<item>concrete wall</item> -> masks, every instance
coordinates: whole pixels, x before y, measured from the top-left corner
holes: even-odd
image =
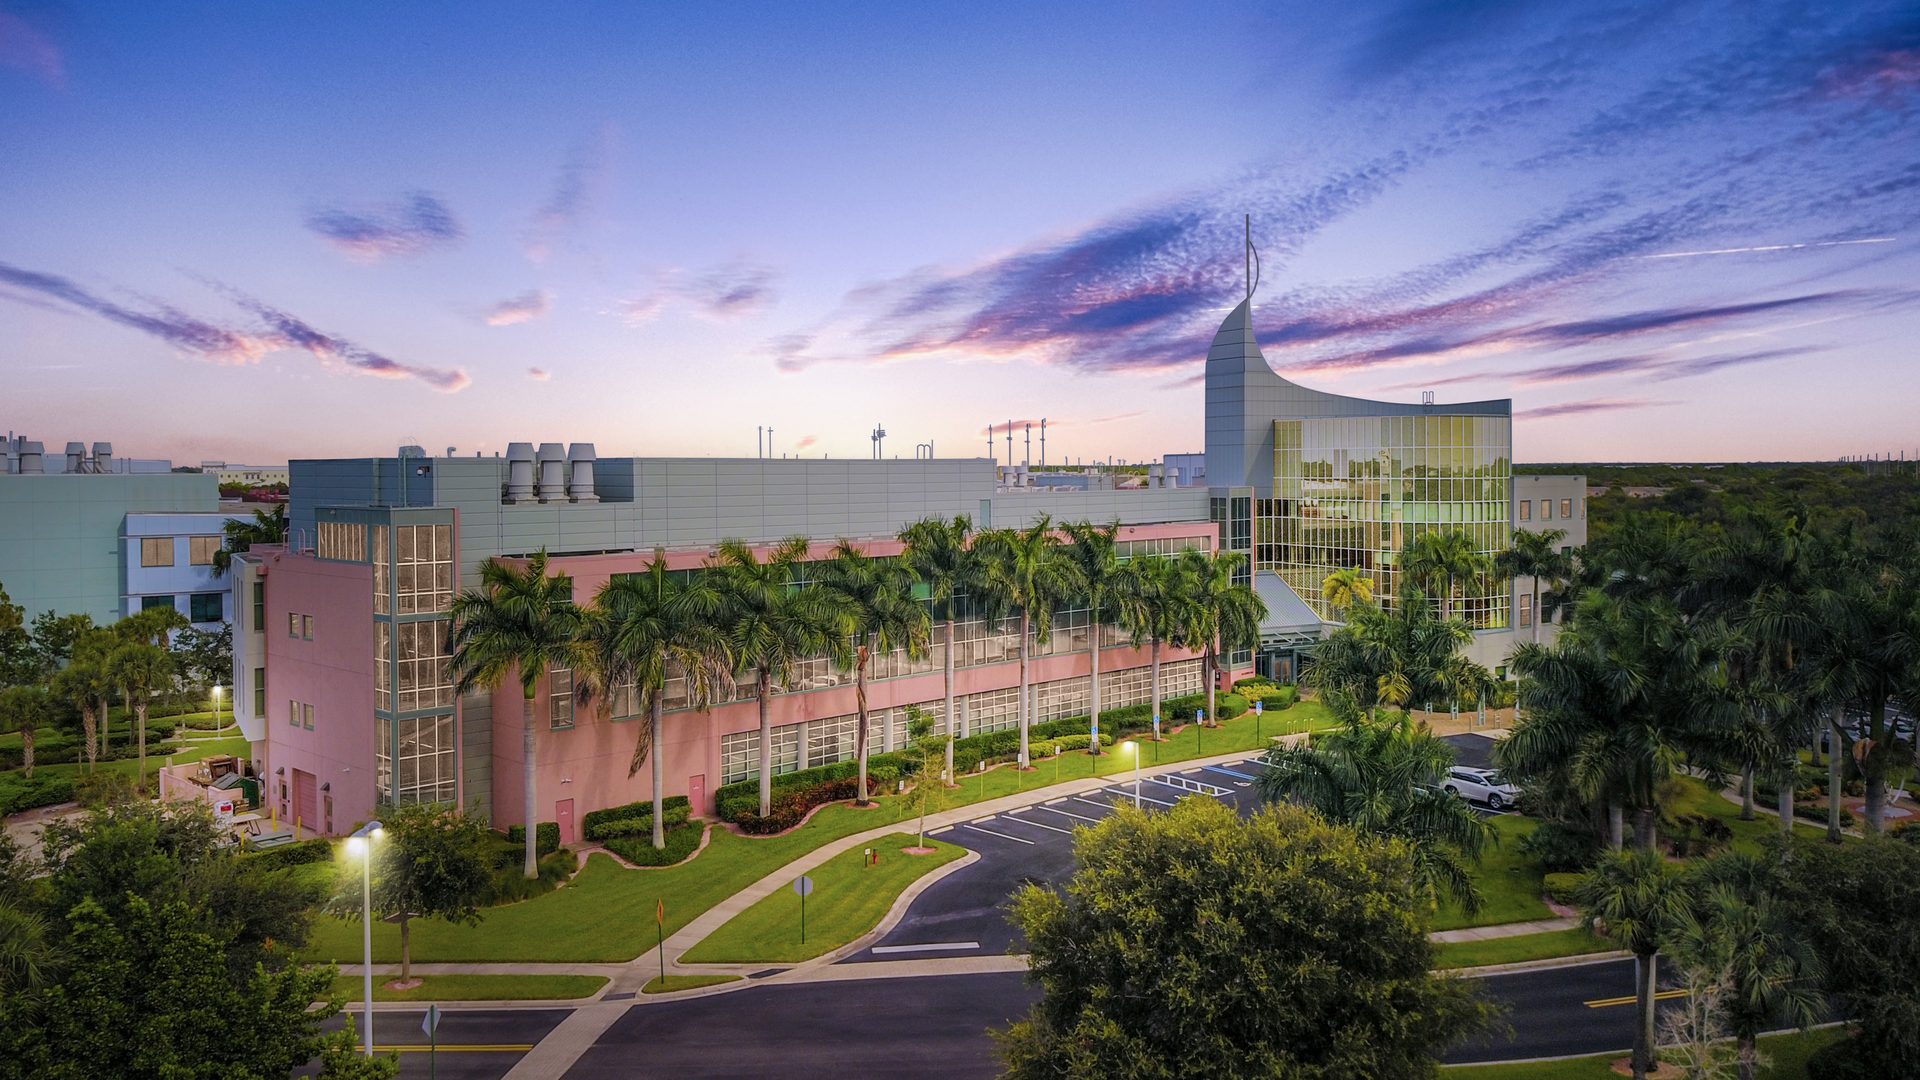
[[[132,511],[213,513],[218,510],[217,480],[208,475],[160,473],[156,474],[78,474],[0,475],[0,585],[30,616],[49,609],[61,614],[85,613],[102,625],[116,620],[124,611],[125,573],[122,533],[127,515]]]
[[[263,774],[270,786],[269,797],[279,803],[282,820],[291,820],[298,810],[292,803],[295,770],[314,776],[316,786],[329,783],[335,811],[332,820],[303,820],[304,829],[344,833],[369,816],[375,804],[376,732],[371,567],[270,553],[260,563],[267,580],[265,634],[269,677]],[[289,700],[314,705],[315,718],[313,731],[289,723]],[[288,634],[289,613],[314,615],[313,640],[296,639]]]

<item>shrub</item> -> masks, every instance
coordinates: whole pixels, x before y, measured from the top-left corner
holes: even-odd
[[[652,830],[652,815],[648,814],[643,816],[627,817],[601,821],[587,827],[586,838],[590,841],[600,842],[619,837],[650,837]],[[688,822],[691,816],[690,808],[684,804],[668,808],[663,816],[663,827],[670,830]]]
[[[1794,815],[1823,825],[1827,822],[1828,810],[1823,803],[1804,802],[1796,801],[1794,808]],[[1855,815],[1843,806],[1840,813],[1840,821],[1843,827],[1852,826],[1855,821]]]
[[[1543,892],[1547,898],[1559,904],[1568,905],[1575,903],[1577,890],[1583,875],[1579,873],[1567,872],[1557,872],[1545,874]]]
[[[596,828],[607,822],[635,818],[650,819],[652,812],[652,800],[646,800],[590,811],[582,817],[583,833],[590,839],[596,839]],[[667,819],[671,824],[674,810],[689,808],[688,796],[667,796],[662,800]]]
[[[1056,753],[1060,752],[1089,749],[1091,742],[1091,735],[1082,734],[1062,736],[1052,742]],[[1103,747],[1112,745],[1103,732]]]
[[[333,842],[327,838],[316,837],[262,850],[246,852],[241,856],[264,868],[280,868],[329,861],[334,857]]]
[[[576,861],[572,853],[562,850],[553,852],[539,859],[536,865],[537,877],[530,880],[523,875],[522,853],[510,853],[514,856],[504,865],[497,868],[490,886],[483,897],[482,903],[489,906],[518,902],[550,892],[568,879],[575,869]],[[542,823],[542,827],[551,823]]]
[[[1666,838],[1671,854],[1679,859],[1710,854],[1725,846],[1732,838],[1731,826],[1719,818],[1703,814],[1684,814],[1675,819],[1669,828]]]
[[[1517,844],[1519,852],[1535,861],[1550,874],[1577,872],[1589,867],[1601,849],[1600,838],[1594,833],[1556,821],[1545,821]]]
[[[49,773],[43,773],[32,778],[9,778],[11,782],[0,786],[0,815],[7,815],[26,810],[68,802],[74,799],[74,783],[70,777]]]
[[[644,866],[661,866],[672,865],[683,861],[698,849],[705,825],[684,823],[666,832],[665,848],[655,849],[648,837],[626,836],[613,838],[607,842],[606,847],[629,862]]]
[[[535,848],[537,856],[544,856],[558,850],[560,846],[559,828],[557,822],[540,822],[537,827]],[[510,825],[507,831],[507,838],[510,843],[524,846],[525,832],[523,825]]]
[[[857,791],[857,779],[840,779],[775,794],[768,816],[757,814],[757,795],[752,808],[735,814],[731,819],[745,832],[752,835],[764,835],[781,832],[796,825],[814,808],[827,803],[855,798]]]

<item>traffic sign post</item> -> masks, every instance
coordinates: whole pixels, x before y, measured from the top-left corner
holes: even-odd
[[[1256,718],[1256,739],[1260,739],[1260,726],[1263,713],[1262,706],[1262,701],[1256,700],[1253,704],[1254,713]]]
[[[1205,713],[1204,709],[1196,709],[1196,719],[1195,723],[1196,737],[1196,753],[1200,753],[1202,742],[1202,729],[1204,725]]]
[[[657,900],[656,915],[657,939],[657,951],[659,959],[661,987],[662,992],[667,991],[666,975],[664,965],[664,898]]]
[[[434,1080],[437,1076],[437,1026],[441,1018],[441,1010],[437,1004],[430,1004],[427,1009],[421,1027],[429,1037],[429,1080]]]
[[[814,883],[810,877],[802,875],[793,882],[792,889],[801,899],[800,916],[800,940],[803,945],[805,941],[805,915],[806,897],[813,891]]]

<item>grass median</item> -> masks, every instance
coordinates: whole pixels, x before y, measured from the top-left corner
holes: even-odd
[[[458,974],[420,976],[421,986],[405,990],[390,990],[383,984],[393,980],[392,976],[375,975],[374,996],[376,1001],[412,1002],[539,1000],[570,1000],[591,997],[609,981],[602,976]],[[338,976],[334,981],[334,991],[352,1001],[361,1000],[363,983],[361,976]]]
[[[863,810],[844,803],[824,807],[798,829],[776,837],[743,837],[715,827],[706,848],[689,862],[668,868],[627,871],[605,856],[594,856],[568,886],[521,903],[485,909],[481,923],[470,927],[428,919],[413,920],[412,941],[414,962],[624,962],[656,945],[655,903],[665,904],[665,934],[671,935],[717,903],[823,844],[870,829],[909,822],[911,809],[900,797],[884,796]],[[1145,742],[1145,767],[1219,754],[1259,749],[1278,733],[1332,726],[1331,714],[1317,702],[1303,702],[1259,721],[1250,712],[1196,734],[1190,729],[1161,743]],[[1096,775],[1117,780],[1131,774],[1131,756],[1110,751],[1097,757],[1077,751],[1038,761],[1025,773],[1006,766],[966,776],[940,800],[943,810]],[[362,953],[358,923],[319,919],[306,952],[310,959],[357,963]],[[382,922],[373,928],[375,962],[398,962],[398,928]]]
[[[930,854],[910,855],[901,850],[914,844],[916,837],[898,832],[872,844],[880,859],[868,866],[864,849],[848,849],[808,873],[815,888],[806,900],[805,939],[801,936],[801,898],[790,889],[778,890],[739,914],[678,958],[683,963],[756,963],[797,962],[825,954],[871,931],[910,884],[938,867],[965,856],[964,848],[929,838]]]
[[[1436,966],[1443,969],[1476,967],[1561,957],[1577,956],[1607,951],[1617,947],[1612,942],[1581,929],[1571,929],[1473,941],[1448,942],[1437,945]]]
[[[1430,925],[1436,931],[1551,918],[1553,914],[1543,898],[1544,883],[1541,869],[1519,851],[1520,842],[1537,827],[1538,821],[1516,814],[1492,817],[1489,822],[1497,842],[1484,850],[1480,861],[1471,871],[1472,879],[1481,892],[1482,907],[1471,916],[1455,901],[1443,900]]]
[[[1521,1062],[1506,1064],[1443,1066],[1441,1075],[1447,1080],[1616,1080],[1621,1074],[1612,1070],[1611,1064],[1625,1056],[1623,1052],[1551,1061]],[[1813,1030],[1760,1037],[1759,1043],[1762,1054],[1768,1060],[1758,1073],[1759,1080],[1800,1080],[1805,1077],[1807,1060],[1817,1051],[1842,1037],[1844,1030],[1839,1028],[1822,1028]]]
[[[668,975],[664,980],[657,976],[646,983],[642,989],[642,993],[651,995],[683,991],[740,981],[741,976],[733,975]]]

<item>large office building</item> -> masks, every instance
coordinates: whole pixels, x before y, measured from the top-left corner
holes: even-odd
[[[47,455],[42,443],[14,435],[6,441],[5,470],[0,476],[0,587],[28,613],[87,614],[99,625],[156,605],[174,607],[196,625],[208,629],[227,620],[230,588],[212,572],[213,553],[220,547],[226,521],[246,514],[221,509],[215,476],[172,472],[165,461],[131,461],[114,457],[110,443],[68,443],[64,455]]]
[[[1119,522],[1123,558],[1164,557],[1188,547],[1239,550],[1270,612],[1259,649],[1227,657],[1228,679],[1256,668],[1286,680],[1331,624],[1319,584],[1331,570],[1359,566],[1390,596],[1400,547],[1421,529],[1462,528],[1490,555],[1505,548],[1511,527],[1563,522],[1583,541],[1584,505],[1579,478],[1513,478],[1509,403],[1444,406],[1372,402],[1319,393],[1282,380],[1262,358],[1243,303],[1226,318],[1206,360],[1207,451],[1154,472],[1140,485],[1044,483],[984,459],[869,460],[598,458],[590,445],[515,443],[505,457],[430,457],[411,446],[393,457],[291,462],[290,542],[245,554],[236,566],[235,707],[278,811],[304,828],[337,834],[388,803],[457,802],[503,826],[523,821],[520,685],[456,696],[447,656],[449,605],[489,558],[517,560],[543,550],[583,603],[615,576],[643,571],[660,548],[673,570],[700,568],[724,539],[765,546],[797,534],[814,539],[814,559],[843,537],[876,556],[898,553],[897,532],[919,518],[966,515],[982,528],[1025,525],[1041,518]],[[639,703],[628,689],[582,704],[568,669],[543,672],[533,702],[538,812],[572,842],[585,812],[651,796],[649,769],[629,775]],[[956,715],[944,716],[942,645],[920,659],[883,655],[872,663],[870,738],[876,753],[902,746],[909,704],[962,735],[1017,725],[1019,644],[1013,624],[965,616],[955,639]],[[669,684],[661,754],[668,793],[710,809],[715,788],[756,774],[761,745],[750,683],[696,713],[678,681]],[[855,703],[851,677],[822,658],[805,663],[773,696],[770,754],[777,774],[845,759],[854,754]],[[1045,721],[1087,712],[1093,641],[1086,610],[1066,608],[1033,660],[1034,716]],[[1098,642],[1105,708],[1148,700],[1149,656],[1109,627]],[[1469,604],[1478,656],[1497,665],[1526,621],[1507,588]],[[1201,660],[1190,650],[1163,649],[1163,690],[1167,697],[1202,689]]]

